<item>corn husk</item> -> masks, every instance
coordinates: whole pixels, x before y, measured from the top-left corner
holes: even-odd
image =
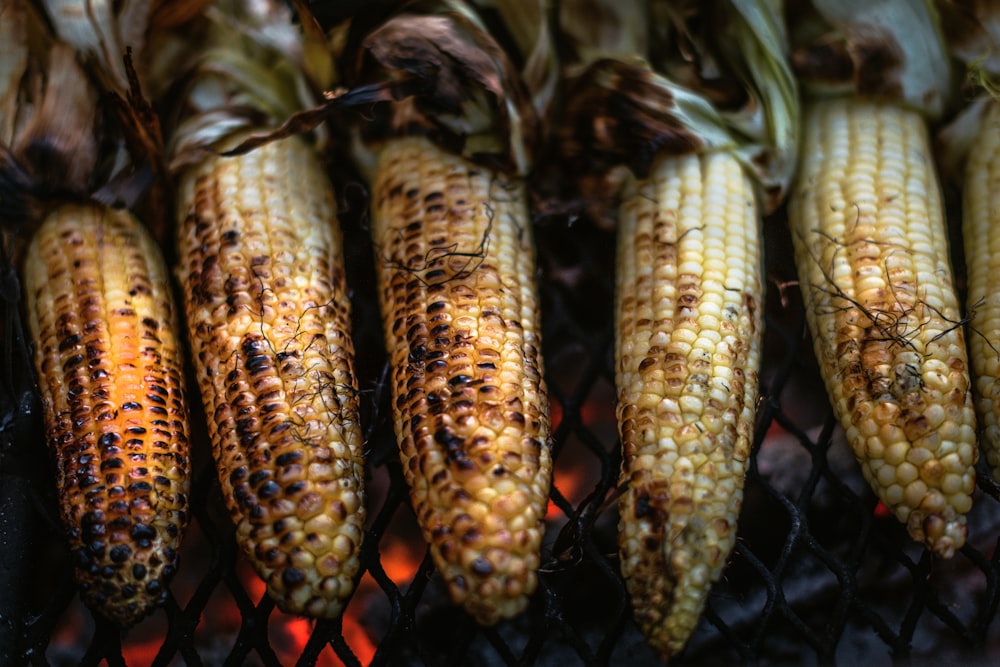
[[[402,3],[388,15],[361,13],[329,40],[340,60],[345,88],[327,91],[325,103],[291,115],[278,130],[256,134],[232,150],[240,153],[269,141],[316,128],[338,111],[353,109],[365,112],[352,153],[362,173],[372,174],[380,141],[391,137],[415,133],[424,134],[462,156],[522,177],[530,170],[533,158],[543,141],[541,120],[554,97],[558,76],[544,5],[541,1],[497,0],[415,0]],[[519,69],[493,36],[479,11],[482,7],[494,10],[515,37],[523,67]]]
[[[795,166],[798,136],[798,91],[790,66],[780,3],[771,1],[683,2],[597,2],[587,1],[563,3],[560,21],[572,43],[575,57],[567,66],[567,112],[561,144],[566,155],[581,161],[584,168],[601,173],[623,163],[638,177],[644,176],[657,155],[727,150],[737,157],[758,182],[766,211],[775,209],[786,193]],[[697,25],[712,25],[711,34],[695,34]],[[644,35],[646,25],[656,26],[656,35]],[[657,46],[648,53],[651,39]]]
[[[109,145],[101,132],[105,110],[98,103],[97,95],[70,46],[56,40],[45,30],[41,18],[25,2],[13,1],[5,4],[0,15],[2,60],[0,64],[0,110],[0,218],[12,229],[36,223],[46,212],[66,199],[90,197],[113,177],[115,166],[100,149]]]
[[[943,178],[961,184],[967,154],[976,140],[991,104],[1000,99],[1000,5],[978,0],[939,0],[938,5],[942,29],[949,52],[964,70],[963,93],[965,104],[936,134],[939,160]]]
[[[805,93],[811,97],[850,95],[868,99],[896,102],[920,111],[929,119],[938,119],[946,112],[954,97],[952,64],[948,57],[939,15],[932,0],[812,0],[790,6],[789,30],[792,42],[792,61]]]
[[[226,150],[253,131],[264,132],[278,125],[282,120],[319,101],[318,86],[312,79],[306,50],[314,45],[292,22],[290,9],[278,2],[217,2],[205,10],[200,30],[205,33],[179,79],[183,82],[174,93],[180,102],[169,111],[173,124],[167,149],[173,173],[201,159],[208,153]],[[332,76],[328,70],[320,76]]]

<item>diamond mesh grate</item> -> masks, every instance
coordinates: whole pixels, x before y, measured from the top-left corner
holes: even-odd
[[[363,221],[364,192],[345,189],[345,229],[367,437],[370,519],[363,559],[366,574],[343,621],[310,624],[276,612],[237,551],[206,451],[204,433],[196,434],[193,520],[168,605],[125,635],[93,617],[77,602],[38,437],[22,435],[38,425],[16,416],[17,377],[4,379],[1,427],[4,483],[31,490],[4,518],[31,529],[6,533],[0,590],[23,583],[23,605],[4,601],[1,639],[16,647],[0,654],[4,664],[57,665],[259,665],[472,665],[659,664],[630,619],[625,590],[617,570],[614,491],[620,462],[614,420],[612,326],[613,235],[581,217],[563,213],[542,218],[536,226],[541,270],[545,360],[553,407],[556,480],[552,493],[540,588],[527,614],[484,630],[449,604],[417,531],[395,453],[369,243]],[[970,518],[970,541],[952,561],[939,561],[911,542],[900,525],[880,512],[831,417],[805,330],[797,287],[792,282],[789,240],[782,221],[774,218],[766,226],[768,278],[765,351],[754,458],[747,478],[738,544],[689,645],[673,664],[833,664],[906,662],[917,665],[949,658],[982,665],[1000,657],[1000,631],[993,622],[1000,596],[996,541],[1000,526],[997,486],[982,476]],[[25,353],[6,329],[3,348],[9,367]],[[24,582],[13,563],[17,553],[27,553],[34,576]],[[11,468],[12,452],[32,463]]]

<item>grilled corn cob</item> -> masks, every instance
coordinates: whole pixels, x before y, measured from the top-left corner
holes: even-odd
[[[312,146],[293,136],[238,157],[210,157],[182,171],[179,180],[179,272],[185,298],[188,330],[223,494],[237,529],[237,539],[279,606],[286,611],[320,617],[338,616],[354,584],[365,517],[362,445],[347,293],[332,189]]]
[[[669,656],[682,648],[701,615],[707,587],[719,577],[735,541],[744,478],[752,440],[762,328],[761,315],[762,290],[759,215],[752,181],[739,162],[728,152],[658,158],[649,177],[631,186],[619,211],[616,297],[618,414],[624,453],[621,481],[625,489],[619,505],[621,566],[640,628],[660,654]]]
[[[829,396],[865,476],[878,495],[917,540],[942,557],[949,557],[966,542],[966,513],[971,507],[977,457],[975,426],[963,332],[949,263],[947,235],[925,119],[900,105],[843,98],[813,103],[806,111],[803,159],[797,187],[792,192],[788,212],[807,316]]]
[[[389,139],[381,150],[372,190],[373,224],[385,335],[393,370],[394,421],[405,473],[419,523],[452,598],[484,625],[523,611],[535,586],[551,470],[546,392],[541,370],[538,309],[534,280],[534,253],[523,184],[446,152],[423,137]]]
[[[165,267],[154,242],[130,213],[90,204],[64,205],[53,211],[31,239],[23,264],[28,322],[36,346],[35,357],[50,443],[55,455],[62,519],[66,526],[82,597],[86,603],[125,626],[135,622],[167,597],[167,583],[177,567],[179,539],[188,520],[189,450],[180,343],[174,336],[178,323]]]
[[[982,435],[981,446],[995,480],[1000,481],[1000,286],[996,283],[1000,272],[1000,227],[994,221],[1000,209],[1000,131],[1000,103],[989,102],[969,151],[965,172],[963,196],[963,228],[968,286],[967,301],[972,330],[968,340],[968,352],[974,376],[974,397]]]
[[[735,542],[755,417],[762,332],[761,215],[782,202],[795,164],[798,132],[797,93],[786,50],[780,1],[683,3],[638,0],[597,2],[602,22],[593,22],[594,2],[569,0],[561,4],[562,19],[581,64],[569,69],[568,119],[563,148],[571,157],[587,157],[600,171],[621,163],[629,167],[617,212],[616,317],[616,375],[618,425],[623,449],[618,535],[622,575],[628,590],[635,620],[653,648],[666,660],[682,650],[699,620],[712,584],[720,577]],[[675,32],[694,35],[709,17],[716,31],[733,37],[733,47],[710,52],[711,42],[692,42],[701,55],[719,63],[725,86],[700,81],[678,62],[690,62],[690,54],[672,54]],[[649,61],[634,58],[648,49],[655,56]]]

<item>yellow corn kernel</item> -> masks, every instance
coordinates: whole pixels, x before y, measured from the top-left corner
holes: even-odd
[[[1000,225],[996,222],[1000,209],[1000,104],[990,101],[966,164],[963,198],[963,234],[968,279],[967,310],[971,318],[968,350],[974,377],[974,397],[982,434],[981,445],[995,480],[1000,481]]]
[[[180,174],[179,274],[185,297],[188,331],[223,494],[237,529],[237,540],[282,610],[317,617],[337,617],[354,586],[365,517],[362,440],[341,241],[332,189],[313,149],[297,136],[265,145],[239,158],[212,157]]]
[[[815,348],[831,402],[864,473],[875,492],[918,541],[942,557],[949,557],[966,542],[966,513],[971,505],[977,456],[975,426],[964,338],[950,264],[940,195],[926,123],[919,114],[896,105],[837,98],[807,107],[801,170],[788,209],[799,276]]]
[[[536,586],[551,471],[547,394],[542,375],[533,241],[523,184],[446,152],[423,137],[390,139],[381,151],[372,191],[374,239],[386,341],[393,369],[394,419],[404,470],[419,524],[453,599],[484,625],[522,612]]]
[[[126,626],[137,621],[166,599],[167,583],[176,569],[179,543],[188,520],[189,462],[188,423],[183,384],[183,362],[168,274],[153,240],[130,213],[94,205],[63,205],[48,216],[28,245],[24,267],[26,304],[50,444],[54,452],[62,520],[67,530],[82,599],[100,613]]]
[[[666,659],[683,647],[700,618],[711,584],[719,578],[735,542],[746,468],[752,442],[762,330],[762,289],[760,217],[752,183],[737,159],[726,152],[658,158],[648,178],[629,184],[619,211],[616,280],[616,375],[619,427],[623,447],[619,531],[622,574],[629,591],[636,621],[654,648]]]

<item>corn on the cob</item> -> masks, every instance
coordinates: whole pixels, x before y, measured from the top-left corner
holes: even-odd
[[[175,336],[178,319],[172,301],[168,274],[155,244],[131,213],[93,205],[63,205],[50,214],[31,240],[25,256],[24,271],[27,314],[36,349],[35,356],[50,442],[54,452],[62,519],[66,526],[82,597],[91,606],[125,626],[136,621],[167,597],[167,582],[177,567],[179,539],[188,519],[189,451],[181,347]]]
[[[617,212],[616,317],[616,376],[618,425],[623,449],[618,535],[622,572],[637,623],[653,648],[666,660],[683,649],[698,622],[712,585],[721,575],[735,542],[755,418],[762,330],[761,216],[782,202],[794,168],[798,138],[797,86],[789,65],[781,0],[688,3],[680,13],[675,2],[636,0],[566,1],[559,7],[581,64],[571,69],[564,151],[595,161],[601,170],[620,163],[630,168]],[[689,53],[674,52],[676,32],[696,35],[707,21],[732,39],[731,47],[715,51],[709,42],[690,44],[697,52],[718,64],[723,87],[692,75]],[[649,60],[636,60],[635,54],[648,50]],[[593,22],[594,10],[599,8],[602,22]]]
[[[711,583],[718,579],[735,541],[745,473],[752,441],[762,327],[761,316],[762,289],[759,216],[753,184],[740,162],[728,152],[659,157],[649,177],[629,187],[620,206],[617,264],[616,345],[619,424],[624,452],[619,534],[621,567],[640,627],[659,654],[669,657],[683,646],[698,621]]]
[[[224,497],[236,526],[238,541],[282,610],[319,617],[336,617],[353,588],[365,518],[362,445],[347,293],[332,188],[313,148],[294,136],[237,157],[210,157],[182,172],[179,181],[179,273],[185,297],[188,330]]]
[[[942,557],[950,557],[966,540],[966,513],[971,506],[977,456],[975,427],[964,341],[957,299],[953,285],[942,209],[925,119],[919,113],[891,103],[875,103],[846,98],[817,102],[807,107],[801,171],[788,208],[801,286],[816,352],[831,401],[864,474],[880,498],[917,540]]]
[[[394,422],[404,469],[418,521],[452,597],[482,624],[490,624],[523,611],[535,586],[551,470],[547,397],[541,369],[538,310],[534,279],[534,252],[523,184],[446,152],[423,137],[389,139],[381,150],[372,190],[373,228],[386,340],[393,369]]]
[[[981,445],[994,478],[1000,482],[1000,281],[1000,226],[995,221],[1000,208],[1000,103],[990,102],[969,152],[965,172],[963,195],[963,234],[967,272],[967,305],[971,319],[968,351],[974,378],[974,395],[981,432]]]

